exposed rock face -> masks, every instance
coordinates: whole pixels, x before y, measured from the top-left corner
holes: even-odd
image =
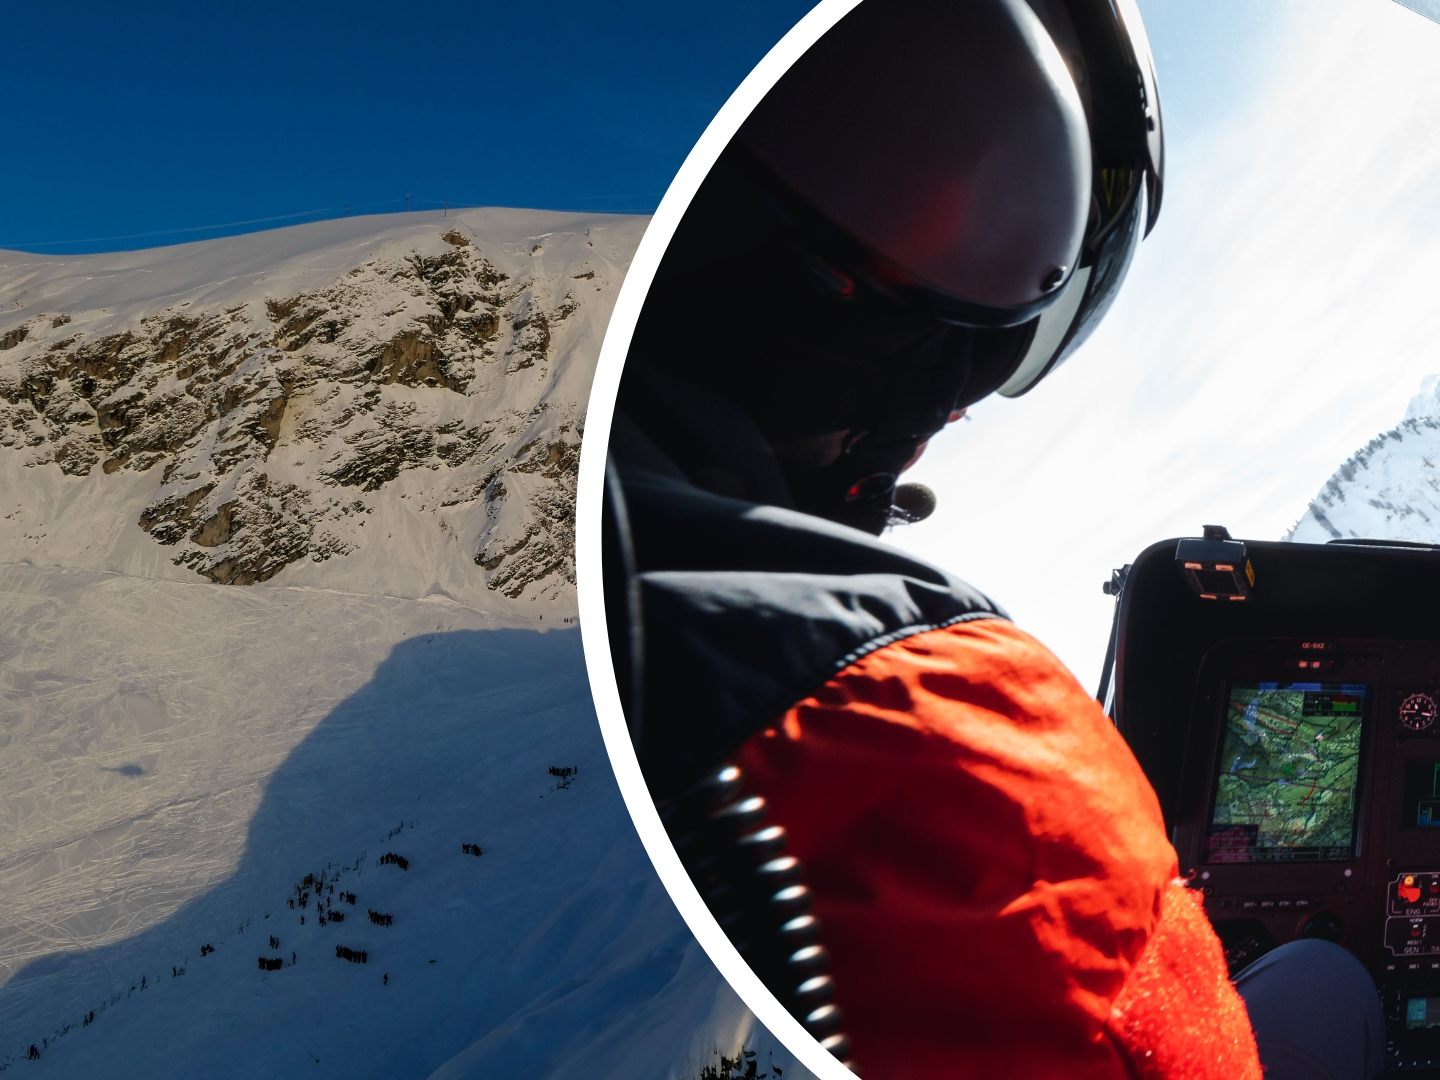
[[[514,599],[552,597],[573,586],[573,504],[584,396],[619,273],[584,237],[569,237],[579,260],[547,275],[541,260],[554,244],[491,243],[453,220],[447,228],[431,227],[405,251],[386,244],[316,288],[264,294],[217,306],[186,298],[115,326],[81,310],[39,310],[0,322],[0,449],[31,469],[52,466],[91,485],[143,473],[150,495],[131,520],[173,563],[219,583],[263,582],[293,565],[323,563],[385,540],[365,533],[368,519],[394,540],[396,512],[436,517],[445,540],[460,547],[488,589]]]
[[[542,483],[531,485],[530,504],[536,516],[519,537],[498,529],[487,530],[485,540],[473,560],[485,570],[490,586],[515,599],[523,595],[531,581],[558,578],[573,583],[574,519],[574,491],[579,462],[580,432],[563,427],[552,442],[536,439],[522,447],[509,472],[538,478]],[[499,474],[487,486],[487,497],[493,509],[501,506],[508,493]],[[500,515],[492,509],[490,520],[497,521]]]

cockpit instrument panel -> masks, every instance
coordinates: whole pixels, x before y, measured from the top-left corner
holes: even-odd
[[[1387,1022],[1387,1072],[1395,1076],[1440,1078],[1440,622],[1440,549],[1415,545],[1351,544],[1317,545],[1235,541],[1216,527],[1206,527],[1206,542],[1221,540],[1242,551],[1252,570],[1242,602],[1221,602],[1194,591],[1182,570],[1186,538],[1152,545],[1121,573],[1116,623],[1113,717],[1156,789],[1185,876],[1199,893],[1235,972],[1277,945],[1309,936],[1342,944],[1366,965],[1380,989]]]

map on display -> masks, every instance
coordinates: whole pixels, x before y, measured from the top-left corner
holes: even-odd
[[[1343,859],[1353,855],[1360,742],[1367,687],[1356,684],[1341,685],[1260,683],[1232,685],[1226,710],[1213,809],[1206,844],[1208,862],[1236,862]]]

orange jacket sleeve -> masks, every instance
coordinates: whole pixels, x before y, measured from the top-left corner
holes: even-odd
[[[1003,619],[982,619],[917,633],[861,656],[788,711],[776,727],[748,741],[737,760],[804,864],[860,1074],[869,1080],[962,1077],[1172,1077],[1225,1080],[1261,1075],[1245,1007],[1229,982],[1220,946],[1190,891],[1177,881],[1177,865],[1153,791],[1110,720],[1047,649]]]

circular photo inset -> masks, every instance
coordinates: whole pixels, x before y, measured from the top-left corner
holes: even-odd
[[[1208,648],[1246,629],[1211,617],[1260,594],[1253,567],[1287,557],[1207,527],[1178,568],[1165,548],[1166,595],[1132,593],[1116,627],[1144,628],[1156,657],[1170,608],[1189,620],[1186,661],[1165,660],[1179,695],[1173,734],[1113,720],[1115,637],[1098,696],[983,588],[892,542],[888,531],[930,518],[948,478],[922,461],[932,440],[983,402],[1044,392],[1004,413],[1031,444],[1066,444],[1042,406],[1060,370],[1103,325],[1166,203],[1165,129],[1147,33],[1131,0],[866,0],[818,7],[743,85],[691,156],[641,246],[605,343],[580,482],[581,582],[588,659],[611,760],[656,868],[702,944],[750,1007],[817,1074],[875,1077],[1258,1077],[1288,1061],[1327,1060],[1337,1076],[1377,1075],[1386,1036],[1376,990],[1387,985],[1352,911],[1320,919],[1313,897],[1370,873],[1356,809],[1367,792],[1356,709],[1380,696],[1338,676],[1308,689],[1240,662],[1220,673]],[[1262,747],[1221,729],[1259,711],[1309,740]],[[1088,526],[1073,520],[1025,551],[1033,566]],[[970,531],[1006,535],[993,502],[968,507]],[[1253,755],[1281,771],[1225,803],[1235,784],[1255,784]],[[1197,678],[1218,705],[1189,727]],[[1268,632],[1302,633],[1276,598]],[[1271,818],[1305,842],[1268,844]],[[1172,838],[1195,816],[1193,851]],[[1384,924],[1384,889],[1377,884],[1372,925]],[[1161,775],[1171,757],[1187,770],[1182,781]],[[1134,667],[1119,689],[1142,699]],[[1242,864],[1212,878],[1204,860]]]

